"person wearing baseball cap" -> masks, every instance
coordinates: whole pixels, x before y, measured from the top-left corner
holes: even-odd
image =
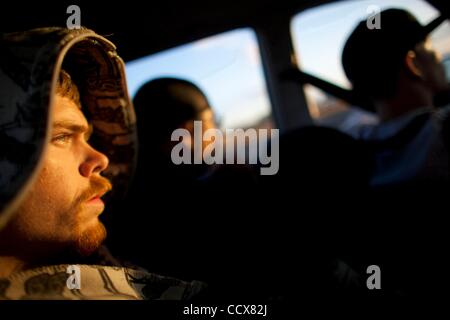
[[[441,15],[426,25],[421,25],[411,13],[405,10],[393,8],[379,12],[380,28],[369,28],[366,20],[360,21],[345,43],[342,54],[342,64],[345,72],[352,85],[355,92],[369,100],[371,106],[361,106],[369,111],[377,113],[380,120],[379,124],[361,126],[351,134],[359,138],[379,143],[376,153],[376,168],[371,184],[380,185],[400,183],[417,178],[448,181],[449,174],[448,155],[448,146],[445,146],[445,125],[449,110],[445,107],[438,109],[433,102],[436,96],[449,90],[449,84],[439,55],[434,49],[428,35],[446,19]],[[388,142],[382,145],[381,141]]]
[[[432,103],[429,96],[448,88],[445,72],[438,56],[427,36],[445,20],[442,15],[423,27],[410,12],[400,9],[388,9],[380,13],[380,28],[368,28],[366,20],[360,21],[345,43],[342,55],[342,63],[344,70],[354,89],[360,94],[364,94],[376,102],[374,111],[378,112],[382,120],[389,120],[414,108],[421,103],[430,106]],[[405,85],[408,89],[413,86],[418,89],[417,97],[406,96],[414,99],[414,107],[408,104],[388,106],[393,99],[403,93]]]

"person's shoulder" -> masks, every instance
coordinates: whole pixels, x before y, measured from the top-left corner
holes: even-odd
[[[425,107],[402,115],[388,121],[359,126],[350,134],[358,139],[365,140],[383,140],[392,138],[405,130],[409,131],[409,128],[413,127],[414,131],[417,125],[421,126],[430,119],[430,115],[434,109],[427,107]]]
[[[194,280],[190,281],[186,281],[171,277],[160,275],[153,273],[129,268],[125,270],[128,282],[139,291],[143,299],[148,300],[190,300],[207,288],[207,284],[201,281]]]
[[[0,279],[0,300],[82,300],[86,299],[93,300],[190,300],[206,288],[206,284],[199,281],[185,281],[155,274],[140,270],[115,266],[87,265],[52,265],[35,268],[16,273],[8,277]]]

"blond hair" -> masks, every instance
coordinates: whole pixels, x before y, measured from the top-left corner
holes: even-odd
[[[56,88],[56,94],[58,94],[64,97],[66,97],[72,100],[79,106],[81,106],[80,100],[80,96],[78,88],[74,82],[73,81],[71,77],[65,70],[61,69],[58,80]]]

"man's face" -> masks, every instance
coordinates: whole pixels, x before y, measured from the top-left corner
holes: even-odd
[[[216,129],[216,124],[214,119],[214,115],[211,109],[208,108],[198,113],[197,118],[192,120],[186,121],[183,126],[183,128],[188,130],[191,136],[191,140],[185,141],[184,139],[183,142],[187,144],[189,148],[193,151],[194,147],[194,121],[201,121],[201,125],[202,130],[200,133],[202,138],[205,132],[210,129]],[[214,141],[207,141],[202,139],[202,152],[204,151],[207,146],[214,143]]]
[[[181,86],[183,89],[182,93],[189,98],[189,103],[195,106],[195,110],[201,110],[196,113],[195,118],[191,119],[187,121],[183,124],[182,128],[187,129],[190,133],[192,140],[190,141],[182,141],[190,145],[187,146],[193,151],[194,124],[194,121],[201,121],[202,127],[202,133],[201,131],[202,138],[204,133],[208,130],[217,128],[215,121],[213,112],[207,100],[203,94],[196,89],[182,85]],[[202,153],[205,148],[213,142],[209,141],[202,141]]]
[[[417,57],[417,62],[419,67],[423,74],[423,78],[433,92],[437,93],[442,91],[448,89],[448,82],[446,78],[445,72],[445,68],[441,62],[442,59],[440,55],[433,47],[431,40],[427,38],[427,40],[417,45],[415,49]]]
[[[79,108],[73,101],[68,98],[57,95],[55,99],[55,106],[53,116],[53,129],[51,135],[51,140],[44,158],[43,166],[31,190],[12,221],[8,227],[11,239],[17,238],[16,243],[27,247],[20,249],[50,252],[71,248],[76,249],[81,255],[87,255],[93,252],[102,242],[106,235],[105,229],[98,217],[105,207],[100,197],[112,188],[107,179],[100,176],[101,172],[108,167],[108,158],[91,147],[87,141],[91,132],[88,122]]]

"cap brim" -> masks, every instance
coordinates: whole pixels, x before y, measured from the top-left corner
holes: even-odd
[[[444,22],[446,19],[444,16],[440,15],[425,26],[424,27],[424,36],[426,36],[429,34]]]

